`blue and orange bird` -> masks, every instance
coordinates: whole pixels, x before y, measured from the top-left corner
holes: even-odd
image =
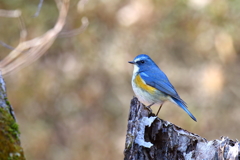
[[[134,67],[132,79],[132,87],[135,94],[141,102],[147,104],[151,104],[147,107],[150,107],[155,104],[159,104],[160,105],[159,109],[157,113],[157,116],[162,106],[165,101],[170,101],[182,108],[194,121],[198,121],[196,119],[188,109],[186,104],[180,97],[174,87],[170,82],[166,75],[165,74],[155,63],[148,55],[142,54],[135,57],[133,61],[129,61],[129,63],[134,64]]]

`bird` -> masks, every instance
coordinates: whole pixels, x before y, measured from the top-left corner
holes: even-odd
[[[160,106],[156,115],[158,116],[158,114],[164,102],[169,101],[173,103],[181,108],[195,121],[198,121],[188,109],[186,102],[182,100],[174,87],[171,83],[166,75],[156,64],[148,55],[144,54],[139,54],[141,55],[136,56],[133,61],[129,61],[129,63],[134,65],[133,73],[132,78],[132,82],[131,80],[133,90],[136,96],[140,101],[141,102],[145,104],[150,104],[148,108],[155,104],[159,104]]]

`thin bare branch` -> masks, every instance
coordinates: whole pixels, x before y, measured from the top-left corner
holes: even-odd
[[[60,10],[62,2],[59,0],[55,0],[55,2],[57,6],[58,9]],[[64,1],[65,0],[63,0],[63,1]]]
[[[14,50],[15,48],[1,41],[0,40],[0,44],[5,47],[11,50]]]
[[[82,24],[80,28],[67,32],[60,33],[65,23],[68,11],[69,5],[70,0],[55,0],[57,6],[59,11],[59,16],[57,21],[54,27],[41,36],[34,38],[30,40],[26,40],[27,35],[27,31],[20,13],[17,17],[16,15],[18,15],[12,11],[7,12],[9,11],[4,10],[4,12],[0,12],[0,16],[15,17],[19,18],[21,32],[20,33],[20,41],[17,47],[15,48],[12,47],[0,41],[0,44],[6,47],[6,48],[13,49],[1,62],[0,60],[0,71],[1,69],[3,75],[5,75],[17,69],[20,69],[30,64],[35,61],[39,58],[47,51],[58,36],[60,34],[61,37],[67,37],[74,36],[84,31],[88,25],[89,23],[87,18],[85,17],[82,18]],[[40,1],[40,3],[43,3],[43,1]],[[41,10],[41,6],[39,7]],[[17,11],[19,10],[14,10]]]
[[[2,72],[3,76],[4,75],[10,72],[23,67],[33,62],[43,55],[46,51],[52,44],[55,40],[57,36],[64,26],[67,15],[69,4],[69,0],[59,0],[55,2],[57,2],[59,8],[59,16],[57,22],[54,27],[55,28],[51,29],[41,36],[28,41],[20,41],[19,45],[6,57],[0,62],[0,68]],[[24,40],[24,39],[26,35],[22,25],[22,28],[21,39]],[[20,54],[23,53],[24,51],[24,54]]]
[[[23,22],[22,16],[20,16],[18,17],[21,31],[20,32],[20,41],[19,39],[20,43],[26,41],[27,33],[27,32],[24,21]]]
[[[21,11],[19,10],[6,10],[0,9],[0,16],[3,17],[16,18],[21,16]]]
[[[35,14],[34,13],[34,17],[37,17],[39,14],[41,10],[43,2],[44,2],[44,0],[40,0],[40,2],[39,2],[37,10]]]
[[[84,10],[85,4],[89,1],[87,0],[79,0],[78,4],[77,5],[78,12],[80,12]]]
[[[82,21],[82,25],[78,28],[70,31],[60,32],[58,36],[58,37],[62,38],[67,37],[72,37],[78,35],[84,31],[87,27],[89,24],[89,22],[87,18],[85,17],[84,17],[80,20]]]

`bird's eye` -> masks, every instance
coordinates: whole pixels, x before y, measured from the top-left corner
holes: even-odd
[[[139,61],[143,64],[144,64],[144,60]]]

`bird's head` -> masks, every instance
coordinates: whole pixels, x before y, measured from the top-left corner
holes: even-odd
[[[138,72],[145,71],[153,67],[157,67],[153,60],[147,55],[143,54],[139,54],[141,55],[136,56],[133,61],[129,61],[129,63],[134,64],[134,73]]]

